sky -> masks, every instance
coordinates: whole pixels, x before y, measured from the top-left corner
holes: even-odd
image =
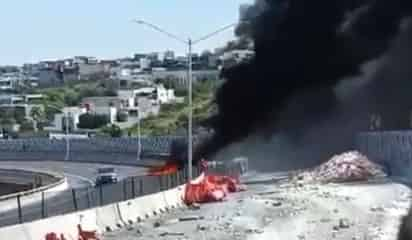
[[[141,19],[155,24],[185,39],[190,37],[194,39],[201,37],[223,26],[237,22],[239,5],[243,3],[250,3],[254,0],[210,0],[204,1],[192,0],[59,0],[3,0],[0,17],[1,27],[0,56],[0,65],[15,65],[42,60],[50,60],[81,55],[107,59],[130,56],[134,53],[164,51],[169,49],[181,54],[186,53],[186,47],[182,44],[166,37],[144,26],[133,23],[131,19]],[[229,40],[234,38],[233,30],[229,30],[194,46],[194,51],[199,52],[205,49],[212,49],[222,46]]]

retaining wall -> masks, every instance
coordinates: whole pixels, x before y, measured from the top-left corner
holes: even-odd
[[[355,141],[358,150],[365,154],[372,160],[385,166],[389,170],[392,175],[406,177],[412,180],[412,131],[389,131],[387,132],[367,132],[358,134]]]

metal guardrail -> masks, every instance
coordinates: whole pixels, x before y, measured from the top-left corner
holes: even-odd
[[[18,193],[14,193],[2,196],[0,196],[0,202],[3,201],[15,198],[18,196],[24,196],[29,195],[40,192],[44,192],[45,191],[53,188],[65,183],[67,180],[65,176],[61,174],[52,172],[37,172],[20,169],[0,169],[1,172],[1,170],[10,171],[15,171],[20,172],[31,173],[34,175],[39,174],[41,177],[41,175],[45,175],[55,179],[57,180],[49,184],[31,189],[26,191],[23,191]]]
[[[59,215],[71,213],[96,207],[103,206],[132,199],[170,189],[174,188],[187,182],[187,169],[185,168],[173,174],[162,176],[138,176],[130,177],[113,184],[75,189],[70,189],[58,192],[44,191],[36,193],[39,197],[38,201],[34,202],[30,197],[18,193],[15,197],[15,208],[5,212],[0,212],[0,227],[24,223]],[[241,166],[225,166],[222,165],[209,167],[208,172],[235,176],[242,172]],[[199,166],[193,166],[193,176],[197,177],[201,174]],[[7,202],[13,202],[10,198]]]
[[[163,176],[141,176],[129,177],[114,184],[102,185],[95,187],[89,187],[77,189],[69,189],[64,191],[56,192],[44,191],[39,193],[39,200],[35,202],[29,197],[18,193],[15,197],[15,208],[6,212],[0,212],[0,227],[24,223],[59,215],[66,214],[91,208],[107,205],[118,202],[124,201],[170,189],[186,183],[187,175],[186,177],[187,170],[183,169],[174,174]],[[194,176],[199,176],[198,167],[194,167]],[[8,202],[12,202],[9,198]]]

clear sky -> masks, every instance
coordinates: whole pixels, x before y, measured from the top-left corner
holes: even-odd
[[[94,56],[102,58],[110,58],[130,56],[135,52],[143,52],[162,51],[170,49],[178,53],[184,53],[186,49],[183,45],[172,40],[143,26],[132,23],[130,20],[134,18],[140,18],[158,25],[180,36],[198,38],[225,25],[238,21],[238,6],[243,3],[252,3],[252,0],[113,0],[2,0],[0,19],[1,24],[0,57],[0,65],[13,64],[19,65],[26,62],[35,62],[40,60],[55,59],[80,55]],[[228,31],[195,46],[195,51],[201,51],[207,48],[211,49],[224,45],[227,40],[233,38],[233,30]]]

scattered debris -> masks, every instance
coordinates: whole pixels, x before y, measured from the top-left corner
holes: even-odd
[[[167,236],[182,236],[185,234],[182,232],[163,232],[158,235],[162,237]]]
[[[180,222],[187,221],[193,221],[202,220],[205,218],[202,216],[184,216],[186,217],[182,217],[178,219]]]
[[[254,232],[258,234],[261,234],[265,231],[262,229],[255,229]]]
[[[371,207],[370,210],[373,212],[383,212],[384,210],[385,209],[381,206],[373,206],[375,207]]]
[[[223,201],[229,193],[233,192],[237,192],[246,190],[245,186],[240,184],[239,179],[227,176],[215,175],[207,175],[203,172],[199,178],[186,184],[186,188],[184,196],[184,201],[187,205],[191,205],[194,203],[203,203],[210,202]]]
[[[356,151],[353,151],[333,156],[330,160],[315,168],[311,170],[305,171],[300,173],[292,179],[300,185],[302,182],[321,182],[325,183],[332,182],[359,181],[364,181],[374,177],[379,177],[386,176],[381,166],[370,161],[367,157]]]
[[[319,222],[326,223],[331,222],[331,219],[327,218],[323,218],[319,220],[321,221]]]
[[[339,221],[339,227],[342,228],[349,228],[350,226],[349,220],[345,218],[341,218]]]
[[[200,204],[199,203],[195,203],[195,202],[191,204],[187,207],[191,210],[199,210],[200,208]]]
[[[276,201],[272,203],[272,206],[277,207],[281,206],[282,204],[280,201]]]
[[[206,231],[210,229],[210,227],[208,226],[198,224],[197,226],[197,230],[200,231]]]

